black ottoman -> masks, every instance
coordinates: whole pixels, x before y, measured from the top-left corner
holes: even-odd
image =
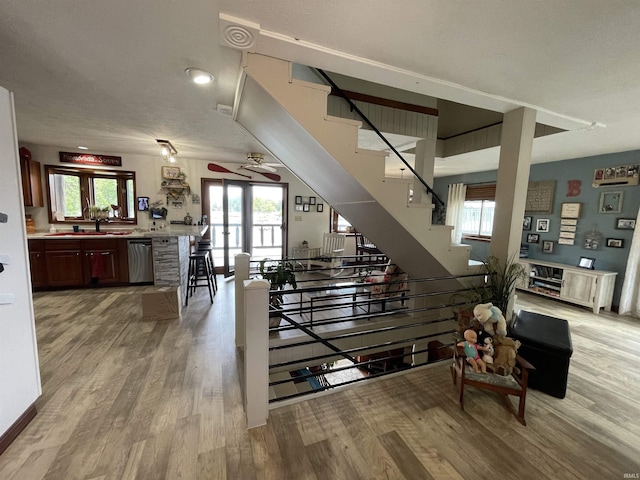
[[[569,325],[566,320],[527,311],[519,310],[510,329],[510,336],[523,343],[517,352],[535,367],[535,371],[529,373],[529,386],[533,388],[558,398],[564,398],[566,394],[567,381],[570,359],[573,352]]]

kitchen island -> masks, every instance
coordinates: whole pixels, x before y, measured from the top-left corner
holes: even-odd
[[[28,235],[33,289],[60,288],[78,288],[90,286],[123,285],[129,284],[127,241],[131,239],[151,239],[153,252],[154,285],[158,287],[181,287],[182,292],[186,291],[189,253],[192,239],[201,238],[207,230],[208,226],[190,226],[172,225],[168,228],[152,231],[134,231],[112,230],[76,232],[37,233]]]

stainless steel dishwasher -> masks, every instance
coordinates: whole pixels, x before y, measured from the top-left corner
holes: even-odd
[[[133,284],[138,283],[153,283],[154,279],[153,270],[152,243],[150,239],[138,239],[134,240],[128,240],[128,257],[129,279],[129,283]]]

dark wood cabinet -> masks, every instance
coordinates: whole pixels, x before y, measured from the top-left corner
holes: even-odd
[[[46,263],[45,257],[44,244],[44,240],[29,240],[29,252],[30,264],[32,287],[35,288],[43,287],[47,285]]]
[[[79,287],[109,285],[120,285],[128,283],[128,264],[127,243],[126,239],[53,239],[47,240],[29,239],[29,251],[31,266],[32,287],[37,288]]]
[[[120,254],[117,240],[83,240],[81,244],[83,256],[83,262],[84,278],[85,284],[90,284],[94,285],[103,284],[116,284],[121,282]]]
[[[83,284],[83,274],[81,250],[79,240],[44,240],[45,244],[45,257],[47,277],[47,286],[51,287],[74,286],[78,286]]]
[[[25,206],[36,207],[43,207],[44,205],[43,198],[41,168],[40,163],[31,159],[21,155],[20,161],[21,169],[21,179],[23,191],[23,200]]]

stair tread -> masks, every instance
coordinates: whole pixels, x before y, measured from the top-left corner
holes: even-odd
[[[292,79],[291,82],[294,85],[302,86],[303,87],[326,91],[328,94],[331,90],[331,87],[327,85],[321,84],[316,83],[298,79]]]
[[[330,115],[326,115],[325,120],[327,121],[344,124],[348,125],[357,126],[359,129],[362,125],[362,121],[351,119],[340,117]]]

